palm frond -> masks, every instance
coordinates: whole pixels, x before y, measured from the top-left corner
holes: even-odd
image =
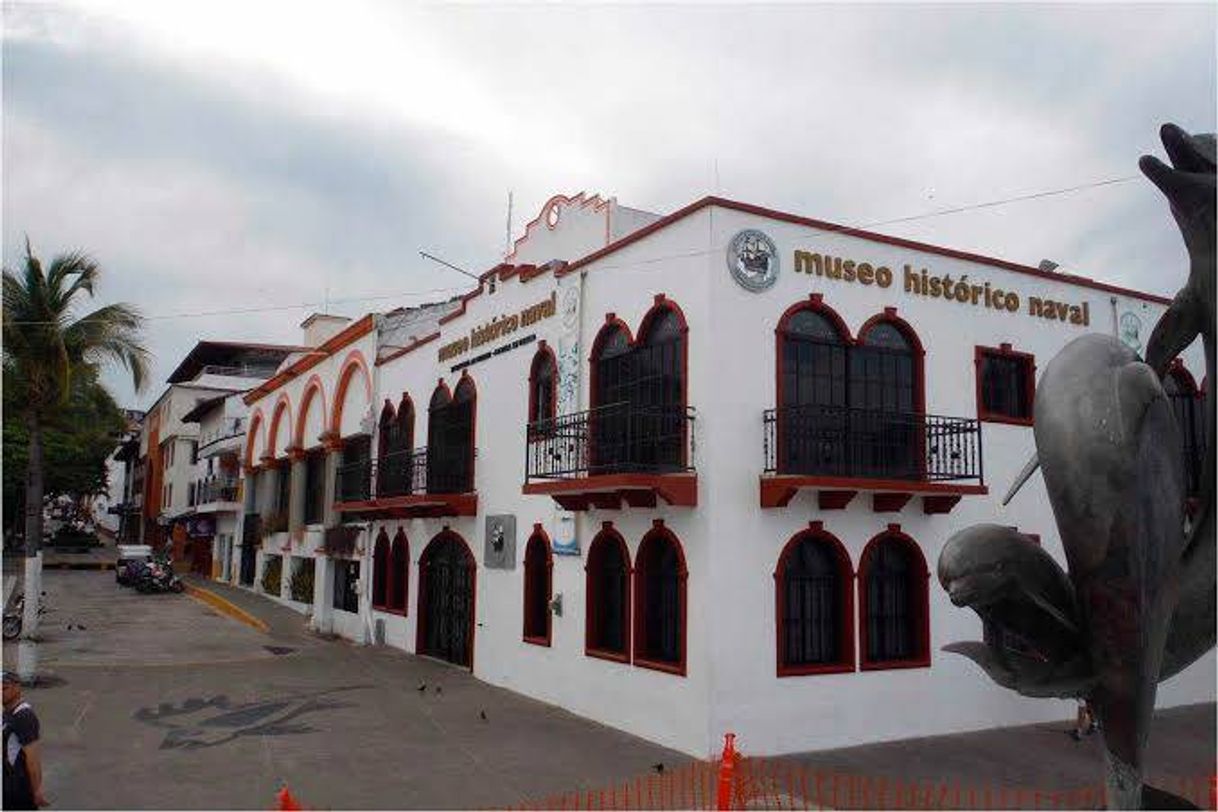
[[[94,285],[100,275],[100,269],[92,258],[79,250],[55,256],[47,273],[47,286],[49,295],[58,309],[67,310],[78,291],[83,291],[92,296],[94,292]],[[73,276],[77,277],[69,284],[68,280]]]
[[[142,391],[150,368],[150,354],[139,337],[144,325],[144,319],[137,309],[127,304],[119,303],[104,306],[75,321],[64,330],[64,344],[72,364],[83,362],[96,363],[108,358],[120,362],[130,371],[137,391]]]

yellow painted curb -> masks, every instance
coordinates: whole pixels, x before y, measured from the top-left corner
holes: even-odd
[[[213,592],[188,583],[184,585],[186,594],[195,599],[210,605],[218,611],[263,633],[267,633],[270,629],[265,622],[255,617]]]

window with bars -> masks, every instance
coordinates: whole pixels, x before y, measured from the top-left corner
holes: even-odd
[[[682,468],[686,463],[685,336],[680,317],[670,306],[658,305],[646,319],[637,343],[632,344],[621,325],[606,325],[596,343],[593,358],[594,384],[592,388],[594,418],[591,425],[592,467],[596,473],[609,473],[626,470],[661,470]]]
[[[550,621],[550,603],[552,592],[551,576],[552,572],[550,551],[547,541],[539,534],[535,533],[529,540],[526,547],[524,570],[524,622],[523,637],[525,641],[542,645],[549,645],[551,640]]]
[[[409,546],[404,532],[399,529],[394,538],[390,551],[388,565],[387,609],[406,613],[408,601],[408,589],[410,565],[409,556]]]
[[[915,342],[898,324],[881,319],[865,327],[858,340],[852,342],[837,316],[821,304],[807,304],[784,317],[778,328],[777,466],[780,473],[904,478],[921,475],[921,436],[918,425],[908,417],[921,410],[921,358]]]
[[[276,483],[275,512],[285,514],[289,511],[291,486],[291,470],[290,463],[286,460],[282,460],[274,470],[274,475]]]
[[[454,395],[450,399],[447,389],[441,385],[434,391],[429,407],[427,474],[427,489],[429,493],[463,493],[473,491],[474,415],[476,396],[472,379],[463,375]]]
[[[318,448],[307,452],[305,458],[305,491],[304,520],[306,524],[320,524],[324,517],[324,507],[326,468],[326,453],[324,449]]]
[[[629,557],[624,541],[614,531],[601,531],[590,545],[587,564],[587,588],[586,649],[589,654],[624,660],[628,658],[627,641],[629,607],[628,603],[629,585]]]
[[[333,602],[333,609],[354,613],[359,611],[358,581],[359,577],[359,561],[336,559],[334,563]]]
[[[373,567],[372,605],[376,608],[384,608],[387,604],[389,569],[389,538],[383,529],[378,535],[374,546]]]
[[[779,676],[846,670],[854,668],[850,564],[839,542],[821,533],[807,532],[790,541],[780,558],[777,570]]]
[[[636,610],[635,663],[642,665],[660,665],[684,672],[685,572],[682,554],[677,540],[667,532],[654,530],[642,539],[636,559],[635,580]]]
[[[536,353],[531,365],[529,381],[529,423],[553,419],[556,414],[556,402],[558,373],[556,361],[552,351],[543,346]]]
[[[1004,344],[997,348],[977,347],[976,352],[976,361],[978,416],[981,420],[1027,425],[1032,425],[1033,419],[1035,380],[1035,367],[1033,354],[1012,351],[1010,344]]]
[[[864,641],[864,667],[877,667],[930,664],[926,625],[929,615],[926,564],[914,542],[900,535],[890,533],[873,540],[864,552],[860,566],[861,602]]]

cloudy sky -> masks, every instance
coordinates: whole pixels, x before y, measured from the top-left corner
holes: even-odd
[[[24,234],[43,257],[72,248],[86,248],[106,269],[98,300],[133,302],[147,314],[157,385],[139,396],[119,373],[107,378],[124,405],[148,405],[180,358],[199,337],[296,342],[300,319],[329,300],[331,312],[356,315],[462,291],[468,279],[418,257],[423,249],[478,272],[503,255],[507,191],[514,192],[516,232],[553,193],[598,192],[631,206],[666,213],[710,193],[850,225],[871,223],[1136,175],[1139,154],[1158,151],[1158,124],[1171,120],[1194,132],[1215,130],[1215,6],[1154,5],[411,5],[400,3],[232,3],[3,3],[3,257],[6,268],[20,264]],[[1074,272],[1169,295],[1183,279],[1184,251],[1162,200],[1146,180],[1134,179],[1065,194],[886,226],[877,230],[1033,264],[1048,257]]]

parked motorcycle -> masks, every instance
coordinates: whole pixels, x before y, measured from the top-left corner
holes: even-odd
[[[169,592],[181,593],[184,589],[184,583],[173,571],[172,567],[168,562],[155,560],[143,564],[134,576],[134,586],[140,593]]]
[[[25,601],[24,593],[17,595],[4,612],[2,630],[4,640],[13,640],[19,637],[23,626],[24,605]],[[46,607],[40,603],[38,610],[39,617],[46,613]]]

